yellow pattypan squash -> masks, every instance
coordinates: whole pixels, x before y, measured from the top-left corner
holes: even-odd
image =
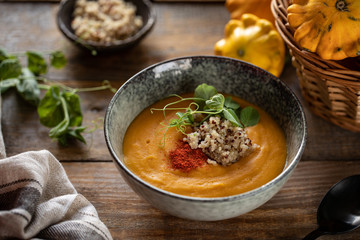
[[[278,77],[282,72],[284,66],[285,52],[285,48],[284,43],[278,32],[274,28],[273,24],[267,20],[258,18],[258,17],[252,14],[243,14],[240,20],[233,19],[228,22],[225,28],[225,38],[219,41],[215,45],[215,54],[218,55],[230,57],[242,60],[253,64],[268,71]]]
[[[271,11],[271,0],[226,0],[225,5],[230,14],[231,18],[234,19],[240,19],[241,17],[244,13],[250,13],[255,15],[260,18],[266,19],[273,23],[274,24],[275,19]]]
[[[288,7],[287,12],[287,18],[289,23],[295,30],[294,39],[302,47],[312,52],[316,52],[321,58],[328,60],[340,60],[349,57],[355,57],[360,55],[360,0],[293,0],[293,4]]]

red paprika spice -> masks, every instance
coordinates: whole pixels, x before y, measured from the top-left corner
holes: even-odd
[[[191,148],[188,143],[181,141],[178,142],[177,148],[169,153],[169,157],[171,161],[171,165],[173,169],[178,169],[184,172],[188,172],[192,170],[205,164],[208,158],[202,151],[201,149],[191,149]]]

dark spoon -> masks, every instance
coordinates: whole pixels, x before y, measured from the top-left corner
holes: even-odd
[[[307,235],[303,240],[313,240],[320,236],[328,234],[335,234],[348,232],[360,226],[360,175],[353,175],[355,176],[348,177],[335,184],[323,198],[319,206],[317,214],[318,229],[315,230]]]

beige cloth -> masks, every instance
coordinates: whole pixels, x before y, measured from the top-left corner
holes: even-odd
[[[27,152],[14,156],[6,158],[5,149],[2,134],[0,129],[0,239],[60,239],[111,240],[112,238],[106,226],[101,222],[93,205],[83,196],[77,193],[77,192],[69,180],[60,162],[47,150]],[[0,103],[0,118],[1,116],[1,101]]]

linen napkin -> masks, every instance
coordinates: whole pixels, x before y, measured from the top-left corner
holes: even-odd
[[[96,240],[113,240],[107,228],[98,217],[97,212],[93,205],[83,196],[77,192],[69,180],[62,166],[56,158],[48,150],[24,152],[18,155],[6,158],[5,149],[0,122],[0,239],[73,239]],[[1,118],[1,93],[0,95],[0,120]]]

